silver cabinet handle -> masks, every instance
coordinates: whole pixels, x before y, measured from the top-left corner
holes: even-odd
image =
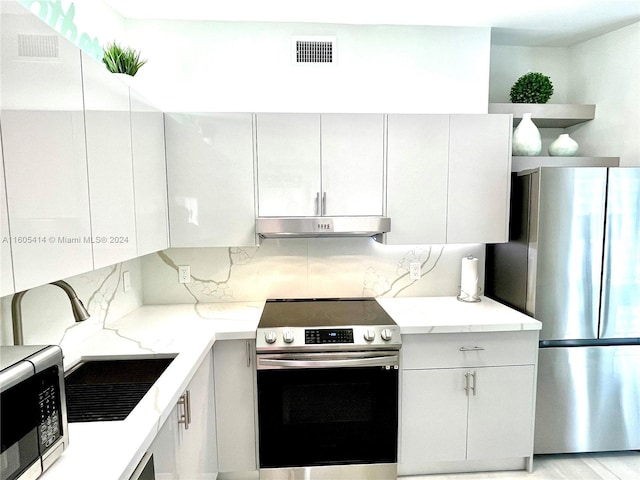
[[[190,394],[190,390],[186,390],[184,394],[180,396],[180,397],[177,403],[183,406],[183,412],[180,416],[178,420],[178,424],[184,424],[185,431],[188,429],[191,422]]]
[[[320,192],[317,192],[315,200],[315,208],[316,214],[317,216],[321,216],[322,212],[321,213],[320,196]]]
[[[459,351],[463,352],[472,351],[482,351],[486,349],[484,347],[476,346],[466,347],[464,346],[459,348]]]
[[[247,368],[249,368],[251,367],[251,363],[252,353],[251,345],[250,341],[246,341],[246,350]]]
[[[477,372],[474,371],[471,375],[471,376],[473,380],[471,388],[473,391],[473,396],[476,396],[477,380]]]
[[[323,192],[322,201],[322,206],[321,215],[326,215],[326,192]]]
[[[470,373],[468,372],[464,375],[465,377],[465,385],[464,389],[467,397],[468,395],[469,397],[469,377]]]

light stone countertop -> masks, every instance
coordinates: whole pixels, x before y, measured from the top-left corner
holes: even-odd
[[[64,350],[66,370],[82,359],[105,356],[147,356],[177,354],[176,358],[125,420],[114,422],[69,423],[70,446],[42,477],[46,480],[65,480],[87,478],[94,480],[127,480],[150,445],[216,340],[254,339],[264,302],[235,302],[231,303],[144,306],[109,325],[76,348]],[[485,332],[523,330],[540,330],[542,323],[484,297],[477,303],[463,303],[452,297],[378,299],[380,303],[399,325],[402,334]]]

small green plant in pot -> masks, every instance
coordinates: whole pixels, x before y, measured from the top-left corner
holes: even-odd
[[[104,47],[103,62],[106,65],[107,69],[113,73],[122,73],[134,76],[140,68],[145,64],[147,60],[140,60],[140,52],[139,52],[129,47],[123,47],[114,42]]]
[[[553,93],[553,85],[549,77],[538,72],[529,72],[519,78],[512,87],[510,91],[510,98],[512,103],[535,103],[542,104],[547,103]]]

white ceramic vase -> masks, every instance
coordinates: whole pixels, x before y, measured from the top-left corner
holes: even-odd
[[[542,147],[542,143],[540,134],[537,128],[531,118],[532,113],[524,113],[521,121],[514,131],[512,141],[512,154],[516,156],[534,156],[540,154]]]
[[[551,156],[565,156],[567,157],[575,155],[578,149],[578,143],[569,136],[569,134],[560,134],[558,138],[549,145],[548,151]]]

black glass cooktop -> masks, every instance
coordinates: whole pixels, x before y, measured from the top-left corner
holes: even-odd
[[[374,298],[329,298],[307,299],[267,299],[258,327],[260,328],[293,327],[356,326],[365,326],[396,325],[393,320]]]

